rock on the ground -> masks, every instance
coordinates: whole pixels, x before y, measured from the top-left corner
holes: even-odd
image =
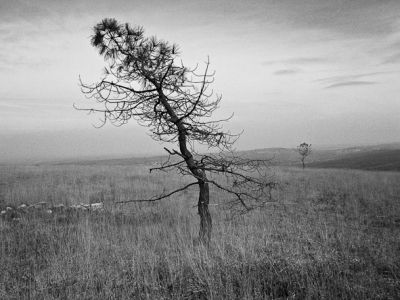
[[[104,206],[102,202],[98,202],[100,203],[94,203],[90,204],[90,209],[98,211],[96,210],[103,210]]]

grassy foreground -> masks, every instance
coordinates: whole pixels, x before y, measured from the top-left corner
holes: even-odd
[[[196,188],[161,203],[148,203],[120,206],[113,205],[114,201],[145,197],[177,185],[181,178],[167,174],[148,175],[148,166],[81,166],[65,165],[61,166],[38,166],[0,167],[0,207],[45,201],[54,204],[62,203],[68,205],[104,201],[107,211],[95,213],[57,214],[31,213],[16,221],[0,219],[0,299],[400,299],[400,173],[331,170],[278,168],[273,171],[282,185],[275,195],[277,202],[243,216],[234,216],[222,206],[226,196],[214,190],[212,194],[212,212],[214,223],[212,246],[207,250],[197,243],[198,219],[196,212]]]

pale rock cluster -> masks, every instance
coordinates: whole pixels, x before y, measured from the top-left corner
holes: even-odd
[[[83,203],[75,205],[67,206],[63,204],[51,205],[46,202],[39,202],[34,204],[22,204],[16,207],[8,206],[0,211],[0,217],[15,220],[19,220],[21,216],[26,214],[30,212],[40,212],[45,213],[50,215],[67,211],[85,212],[100,211],[104,211],[104,204],[101,202],[98,203],[84,204]]]

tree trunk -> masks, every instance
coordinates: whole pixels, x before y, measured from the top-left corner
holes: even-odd
[[[206,246],[210,246],[209,245],[211,238],[212,225],[212,221],[208,206],[209,206],[209,186],[207,182],[199,182],[199,187],[200,189],[199,194],[198,207],[198,211],[200,218],[200,223],[199,236],[200,242]]]
[[[172,121],[176,126],[178,130],[178,138],[181,155],[184,159],[188,168],[198,181],[199,185],[199,189],[198,212],[200,216],[200,222],[199,241],[208,247],[211,239],[212,221],[210,213],[208,208],[209,204],[209,186],[207,182],[207,178],[204,170],[200,169],[194,159],[192,154],[187,147],[187,130],[181,119],[179,119],[175,112],[168,102],[168,98],[163,93],[161,87],[156,85],[160,96],[160,100],[170,116]]]
[[[305,169],[305,163],[303,158],[302,161],[302,168]]]

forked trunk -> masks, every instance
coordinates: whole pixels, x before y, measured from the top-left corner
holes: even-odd
[[[209,186],[207,182],[199,182],[199,190],[198,211],[200,218],[200,223],[199,236],[200,242],[207,246],[209,245],[211,238],[212,225],[212,221],[211,216],[209,210]]]

